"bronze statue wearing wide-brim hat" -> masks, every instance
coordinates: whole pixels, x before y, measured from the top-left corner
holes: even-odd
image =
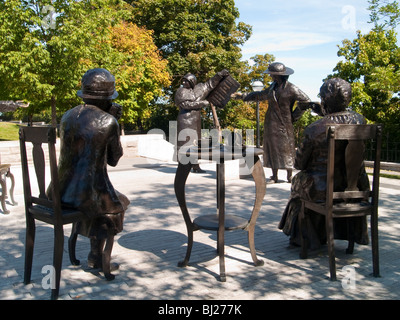
[[[101,68],[96,68],[87,71],[82,78],[82,86],[81,90],[78,90],[77,95],[82,98],[85,99],[108,100],[112,100],[118,97],[118,93],[115,89],[115,78],[108,70]]]
[[[272,75],[280,75],[284,76],[286,75],[290,75],[294,73],[294,70],[285,66],[283,63],[277,62],[273,62],[275,63],[271,63],[265,73]]]

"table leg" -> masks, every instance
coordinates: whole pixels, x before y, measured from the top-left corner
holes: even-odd
[[[220,281],[225,283],[226,279],[225,265],[224,246],[225,219],[225,169],[224,160],[225,159],[221,158],[220,162],[217,166],[217,193],[218,213],[219,227],[217,237],[217,250],[219,255],[220,275]]]
[[[2,190],[2,192],[0,196],[1,206],[2,204],[2,209],[4,214],[9,214],[10,212],[6,207],[5,200],[7,193],[7,188],[5,179],[3,179],[3,174],[1,174],[0,178],[0,182]]]
[[[254,159],[254,166],[252,171],[252,175],[255,182],[256,190],[256,197],[255,202],[249,224],[247,227],[250,252],[255,266],[260,266],[264,264],[263,260],[259,260],[257,257],[255,247],[254,236],[256,221],[258,217],[261,207],[266,191],[266,183],[264,170],[260,160],[257,155]]]
[[[188,235],[188,239],[187,250],[186,255],[183,261],[178,262],[178,267],[187,267],[190,257],[193,244],[193,235],[194,227],[189,214],[186,203],[185,196],[185,187],[186,181],[192,167],[192,164],[183,164],[179,163],[176,173],[174,183],[175,194],[182,212],[183,217],[186,225]]]
[[[12,205],[18,205],[14,198],[14,193],[15,181],[14,176],[11,172],[10,170],[9,170],[6,175],[6,177],[10,178],[11,182],[11,186],[9,192],[10,197]]]

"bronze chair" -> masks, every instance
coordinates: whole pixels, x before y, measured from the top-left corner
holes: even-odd
[[[59,292],[64,243],[64,231],[63,226],[66,224],[75,223],[86,218],[85,214],[77,210],[62,208],[60,197],[58,173],[55,144],[56,144],[56,129],[51,127],[21,127],[19,133],[24,195],[25,201],[26,229],[24,283],[27,284],[31,282],[31,275],[35,234],[35,220],[39,220],[52,225],[54,229],[54,241],[53,264],[55,275],[55,282],[52,286],[51,299],[57,299]],[[52,196],[49,199],[46,194],[45,163],[45,155],[42,145],[48,144],[48,150],[50,169],[51,186],[50,191]],[[28,158],[33,160],[35,174],[30,175],[26,143],[33,143],[32,156]],[[31,182],[36,179],[38,183],[38,194],[32,195],[32,187]]]
[[[336,280],[336,268],[334,246],[334,238],[333,219],[365,216],[370,215],[373,270],[373,276],[379,277],[378,227],[378,204],[381,145],[382,125],[333,125],[327,126],[328,151],[326,203],[320,203],[313,202],[302,199],[302,207],[299,218],[299,229],[301,233],[301,249],[300,258],[307,258],[307,250],[308,242],[302,226],[306,209],[325,216],[325,220],[328,250],[329,256],[330,280]],[[357,181],[360,170],[364,160],[364,141],[369,140],[373,143],[374,157],[373,179],[371,191],[359,191],[357,187]],[[335,142],[339,140],[348,140],[345,157],[347,180],[347,187],[345,191],[337,192],[334,188],[335,152]],[[348,248],[345,253],[353,253],[354,244],[354,240],[350,238]]]

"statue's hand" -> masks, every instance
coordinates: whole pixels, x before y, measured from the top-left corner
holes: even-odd
[[[323,107],[321,103],[315,102],[310,103],[311,105],[311,109],[312,111],[320,116],[324,116],[325,114],[324,108]]]
[[[243,99],[243,94],[240,92],[236,92],[231,95],[231,99],[235,100],[239,100]]]
[[[222,77],[225,77],[230,75],[229,71],[225,69],[221,70],[223,71],[218,72],[218,75]]]
[[[200,107],[203,108],[208,107],[210,105],[209,101],[205,100],[204,100],[200,102]]]

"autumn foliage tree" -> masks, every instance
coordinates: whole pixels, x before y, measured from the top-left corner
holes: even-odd
[[[152,38],[153,32],[147,30],[132,23],[122,22],[111,28],[109,41],[113,52],[108,57],[109,60],[108,65],[115,75],[116,79],[116,88],[119,93],[118,101],[123,107],[123,114],[120,121],[122,124],[133,123],[141,130],[147,121],[148,122],[151,116],[151,110],[148,105],[159,97],[163,96],[163,88],[169,86],[170,82],[170,76],[167,70],[167,60],[162,58],[159,51],[155,45]]]
[[[183,76],[189,72],[195,74],[199,82],[203,82],[223,69],[227,69],[240,83],[248,70],[247,62],[241,61],[241,46],[247,41],[251,34],[251,26],[242,22],[238,22],[239,12],[235,5],[234,0],[143,0],[126,0],[131,4],[133,9],[132,22],[154,31],[154,40],[157,47],[161,52],[163,57],[168,60],[168,69],[170,73],[172,82],[166,90],[168,97],[163,104],[156,106],[157,120],[152,123],[165,131],[168,123],[165,119],[176,120],[177,114],[177,107],[173,104],[174,94],[179,87]],[[229,110],[234,104],[230,103],[222,110],[217,110],[221,125],[226,127],[225,111]],[[211,111],[205,112],[203,124],[208,127]]]
[[[132,6],[133,10],[132,21],[137,24],[153,31],[156,45],[162,51],[163,57],[169,60],[169,71],[173,77],[172,90],[174,91],[179,87],[182,76],[189,72],[195,73],[199,81],[203,81],[225,68],[237,76],[242,65],[240,46],[251,36],[251,26],[238,21],[239,13],[233,0],[151,0],[127,0]]]
[[[76,92],[80,79],[84,73],[91,65],[91,57],[97,43],[107,36],[107,28],[121,18],[127,12],[123,7],[123,3],[109,0],[96,0],[84,1],[60,0],[55,1],[45,0],[8,0],[0,2],[0,67],[0,95],[2,99],[20,99],[30,103],[29,113],[37,113],[47,109],[51,109],[53,126],[57,125],[57,112],[61,113],[70,108],[79,101],[76,96]]]
[[[124,22],[131,16],[132,7],[122,0],[88,0],[84,1],[66,0],[8,0],[0,2],[0,99],[9,100],[19,99],[31,103],[27,111],[31,114],[51,109],[52,113],[52,125],[56,126],[58,117],[70,108],[81,102],[76,93],[80,86],[80,81],[84,73],[90,68],[103,67],[116,75],[117,89],[120,93],[120,103],[124,105],[122,122],[133,122],[139,125],[149,117],[147,109],[148,103],[162,93],[162,88],[169,84],[168,74],[164,72],[167,63],[162,60],[152,41],[152,33],[146,30]]]

